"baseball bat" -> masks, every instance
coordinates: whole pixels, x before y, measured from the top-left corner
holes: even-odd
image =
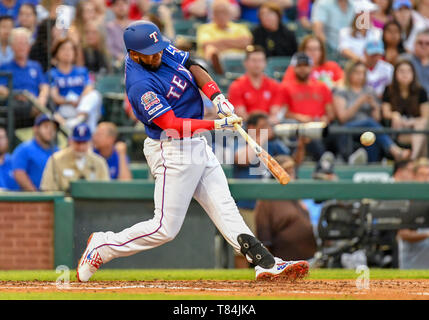
[[[257,156],[279,183],[283,185],[289,183],[290,179],[289,175],[279,164],[274,158],[270,155],[257,143],[256,143],[238,123],[234,124],[235,129],[239,132],[253,150]]]

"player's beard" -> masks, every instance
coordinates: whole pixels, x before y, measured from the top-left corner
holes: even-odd
[[[160,68],[161,64],[161,63],[157,66],[150,65],[143,62],[141,58],[139,58],[139,64],[144,68],[150,71],[156,72],[154,71],[156,71]]]

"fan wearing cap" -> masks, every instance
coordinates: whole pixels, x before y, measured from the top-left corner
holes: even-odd
[[[414,43],[417,33],[425,28],[425,24],[421,20],[415,19],[412,13],[413,11],[413,3],[409,0],[394,0],[392,7],[393,11],[393,19],[399,23],[401,27],[401,37],[406,51],[410,53],[414,51]]]
[[[384,47],[382,40],[371,40],[366,43],[365,48],[365,57],[364,62],[367,68],[367,85],[373,89],[378,98],[382,97],[384,90],[387,85],[391,83],[393,74],[393,66],[389,63],[383,60],[383,56],[385,52]]]
[[[52,118],[44,114],[40,114],[35,120],[33,128],[34,138],[31,140],[21,143],[14,151],[12,157],[12,165],[14,177],[19,186],[22,191],[38,191],[44,168],[49,157],[59,149],[54,143],[58,127],[58,123]]]
[[[313,63],[309,56],[301,51],[293,56],[291,63],[294,67],[295,77],[296,80],[287,84],[283,84],[281,88],[281,93],[283,97],[283,104],[287,106],[287,111],[285,117],[292,120],[303,123],[315,121],[322,121],[327,123],[331,122],[334,118],[333,108],[332,103],[333,99],[331,91],[325,83],[310,78]],[[314,161],[318,161],[325,151],[325,147],[322,140],[312,140],[307,146],[307,152],[312,155]]]
[[[92,135],[90,129],[87,124],[83,123],[76,126],[73,130],[68,147],[53,154],[49,159],[44,170],[41,185],[41,190],[46,191],[60,191],[69,192],[70,182],[82,179],[90,181],[106,181],[110,180],[109,172],[107,164],[104,158],[94,153],[91,147],[91,141]]]

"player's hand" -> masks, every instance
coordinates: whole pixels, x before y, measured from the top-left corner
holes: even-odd
[[[230,116],[234,114],[234,107],[223,94],[218,94],[213,100],[213,104],[215,105],[217,114],[220,119]]]
[[[237,124],[242,125],[242,118],[234,114],[231,114],[233,115],[220,119],[218,119],[214,120],[216,130],[223,129],[234,129],[234,124]]]

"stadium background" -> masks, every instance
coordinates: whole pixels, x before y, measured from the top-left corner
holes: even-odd
[[[100,121],[109,121],[117,124],[121,140],[126,142],[133,180],[126,182],[113,181],[104,183],[80,181],[72,184],[71,193],[66,195],[60,192],[11,192],[6,190],[0,191],[0,270],[27,270],[54,269],[61,264],[74,269],[89,233],[98,229],[118,231],[136,222],[150,218],[153,208],[152,197],[153,183],[141,152],[142,145],[145,135],[142,127],[132,116],[124,94],[124,75],[121,61],[110,59],[107,67],[90,74],[96,88],[103,97],[103,110]],[[428,200],[427,183],[411,183],[396,185],[389,180],[393,169],[393,159],[386,154],[379,162],[368,165],[352,165],[342,162],[335,163],[335,173],[340,177],[338,182],[316,181],[311,177],[318,163],[307,156],[297,170],[298,181],[285,188],[268,180],[244,181],[234,178],[232,164],[224,166],[235,199],[266,199],[271,200],[312,198],[318,200],[350,200],[371,199],[392,200],[399,199]],[[192,203],[179,236],[172,242],[162,247],[125,259],[112,262],[108,268],[174,269],[233,268],[233,255],[202,210],[196,203]],[[140,1],[140,10],[135,2],[131,1],[130,17],[135,20],[148,17],[159,24],[177,46],[197,54],[197,28],[208,21],[206,17],[198,18],[189,18],[181,1],[154,2]],[[230,84],[244,73],[243,58],[223,60],[225,72],[218,74],[212,68],[211,61],[203,61],[221,87],[224,93],[228,92]],[[7,109],[3,108],[0,120],[8,132],[11,154],[17,145],[32,138],[31,128],[15,129],[8,120]],[[299,45],[304,36],[313,32],[301,25],[297,2],[285,11],[284,24],[293,32]],[[292,57],[279,57],[267,58],[266,74],[280,82]],[[328,60],[337,61],[343,70],[348,60],[337,51],[328,49]],[[99,14],[109,15],[109,1],[83,1],[93,3]],[[46,9],[63,4],[76,8],[77,1],[40,1]],[[47,34],[45,54],[39,60],[51,59],[50,50],[54,46]],[[256,27],[257,23],[241,19],[233,20],[244,25],[251,30]],[[61,147],[67,146],[66,138],[59,133],[57,141]],[[55,19],[43,20],[51,26],[59,21]],[[392,262],[383,267],[398,268],[397,262]],[[427,273],[417,273],[417,278],[428,278]],[[51,281],[55,278],[51,272],[46,281]],[[7,275],[0,280],[7,281]],[[423,290],[428,290],[426,282]],[[244,280],[250,276],[245,273]],[[409,277],[402,272],[402,277]],[[380,264],[373,266],[380,268]],[[106,49],[102,43],[101,48]]]

